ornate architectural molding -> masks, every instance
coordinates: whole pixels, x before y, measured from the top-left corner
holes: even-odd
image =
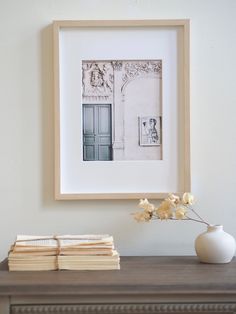
[[[162,66],[162,61],[160,60],[150,60],[145,61],[131,61],[125,62],[123,67],[124,69],[123,77],[122,78],[124,85],[128,82],[135,79],[136,78],[140,77],[144,77],[151,74],[156,76],[160,76],[161,78]]]
[[[112,95],[113,91],[113,79],[114,81],[113,68],[111,62],[94,61],[83,61],[82,70],[83,97],[108,97]]]
[[[88,101],[90,99],[101,101],[105,99],[111,98],[114,90],[114,71],[122,71],[122,84],[121,90],[131,81],[137,78],[151,76],[161,77],[162,71],[162,60],[137,60],[135,61],[115,60],[112,61],[83,61],[82,68],[83,99],[84,101]]]
[[[108,101],[110,98],[110,96],[84,96],[83,99],[84,102],[93,102]]]
[[[123,62],[121,61],[119,61],[115,60],[117,61],[112,61],[112,65],[114,70],[117,71],[121,71],[122,70],[122,66]]]
[[[74,304],[76,305],[13,305],[11,308],[11,314],[47,314],[52,313],[57,314],[82,314],[86,313],[95,314],[99,313],[104,314],[131,314],[142,313],[146,314],[161,313],[207,313],[223,313],[232,314],[236,312],[236,303],[179,303],[174,303],[166,304],[160,303],[162,304],[108,304],[80,305]]]

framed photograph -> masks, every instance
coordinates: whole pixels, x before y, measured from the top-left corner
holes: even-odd
[[[160,146],[161,144],[161,117],[154,116],[150,116],[148,117],[140,117],[139,120],[140,140],[140,146]]]
[[[169,193],[179,193],[190,191],[189,90],[189,20],[133,20],[131,21],[57,21],[53,22],[54,62],[55,127],[55,196],[56,200],[91,199],[163,198]]]

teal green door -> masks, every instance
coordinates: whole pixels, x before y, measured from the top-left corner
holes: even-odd
[[[84,104],[83,107],[83,159],[86,161],[103,161],[112,160],[112,147],[111,124],[111,104]]]

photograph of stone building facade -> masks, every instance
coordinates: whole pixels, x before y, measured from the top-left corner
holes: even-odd
[[[127,160],[162,160],[162,126],[161,122],[162,112],[162,60],[109,60],[105,61],[87,60],[82,62],[82,78],[83,142],[83,161],[114,160],[118,161]]]

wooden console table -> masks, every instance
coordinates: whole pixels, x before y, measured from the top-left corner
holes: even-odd
[[[122,257],[121,262],[121,271],[59,271],[37,272],[8,272],[7,260],[0,264],[0,314],[85,314],[137,314],[172,313],[226,313],[231,314],[236,312],[236,261],[234,260],[229,264],[201,264],[196,257]]]

